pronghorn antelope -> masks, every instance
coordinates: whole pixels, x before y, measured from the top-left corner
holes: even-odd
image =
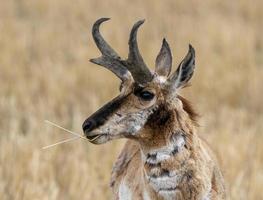
[[[113,168],[111,182],[115,199],[124,200],[152,200],[159,199],[194,200],[225,199],[224,181],[213,154],[207,144],[197,135],[195,130],[197,125],[196,119],[197,115],[188,101],[178,94],[179,90],[187,85],[193,74],[195,66],[195,49],[190,44],[187,54],[175,72],[170,75],[172,63],[172,55],[167,41],[163,39],[162,46],[155,63],[155,72],[150,72],[140,55],[137,43],[137,31],[144,21],[139,21],[135,23],[131,31],[129,41],[129,52],[128,59],[122,60],[119,56],[102,37],[99,30],[100,24],[110,19],[102,17],[93,24],[92,34],[96,44],[103,56],[89,60],[93,63],[103,66],[110,70],[121,79],[120,94],[88,118],[83,124],[83,129],[87,138],[95,144],[101,144],[117,138],[129,138]]]

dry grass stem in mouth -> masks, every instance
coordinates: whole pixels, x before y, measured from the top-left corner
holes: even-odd
[[[58,145],[72,141],[80,138],[90,140],[88,141],[93,141],[97,139],[97,138],[101,136],[99,135],[96,137],[92,139],[90,139],[86,138],[79,134],[69,130],[54,123],[48,120],[45,120],[45,122],[49,124],[65,131],[73,135],[75,135],[75,137],[63,140],[59,142],[43,147],[41,148],[43,149],[47,149],[55,146]]]
[[[81,138],[77,136],[75,136],[75,137],[64,140],[50,145],[43,147],[41,148],[44,150],[52,147],[58,145],[72,141]]]
[[[79,134],[69,130],[54,123],[48,120],[45,120],[45,122],[51,125],[63,130],[74,135],[79,137],[83,139],[88,139],[83,136]]]

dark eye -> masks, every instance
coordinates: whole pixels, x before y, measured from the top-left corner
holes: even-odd
[[[140,92],[138,96],[142,99],[146,101],[149,101],[153,99],[154,98],[154,94],[150,92],[146,91],[141,91],[143,92]]]

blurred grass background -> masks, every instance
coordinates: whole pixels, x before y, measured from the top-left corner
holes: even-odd
[[[0,199],[6,200],[59,199],[111,199],[111,191],[108,184],[112,165],[125,140],[116,141],[100,146],[94,146],[83,140],[76,141],[46,150],[40,148],[71,136],[44,123],[45,118],[70,129],[82,133],[81,126],[85,118],[118,93],[119,80],[111,73],[103,68],[89,63],[89,59],[100,55],[93,42],[91,35],[92,22],[101,17],[109,17],[113,19],[102,26],[103,35],[122,56],[126,58],[128,35],[131,27],[136,20],[145,18],[146,22],[139,32],[139,45],[145,59],[149,66],[154,66],[155,57],[159,51],[162,39],[165,35],[174,51],[174,69],[186,53],[190,42],[197,50],[197,69],[190,88],[183,90],[184,96],[191,100],[201,114],[199,134],[206,138],[218,155],[225,178],[230,199],[240,200],[244,199],[263,200],[262,186],[263,182],[263,108],[262,104],[263,92],[262,88],[263,66],[263,2],[259,0],[249,1],[244,0],[234,1],[210,0],[190,1],[160,1],[156,0],[140,1],[117,0],[113,1],[79,0],[72,1],[68,0],[1,0],[0,13]]]

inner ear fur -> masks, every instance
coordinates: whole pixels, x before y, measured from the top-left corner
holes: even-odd
[[[156,58],[155,65],[155,72],[160,76],[169,76],[170,72],[171,72],[172,62],[172,54],[169,45],[165,39],[164,37],[162,44],[162,46],[158,55]]]
[[[194,48],[190,45],[189,44],[189,49],[187,54],[183,60],[182,60],[177,69],[173,74],[169,77],[168,82],[169,87],[173,89],[181,88],[187,85],[187,82],[190,80],[193,75],[195,67],[195,52]]]

